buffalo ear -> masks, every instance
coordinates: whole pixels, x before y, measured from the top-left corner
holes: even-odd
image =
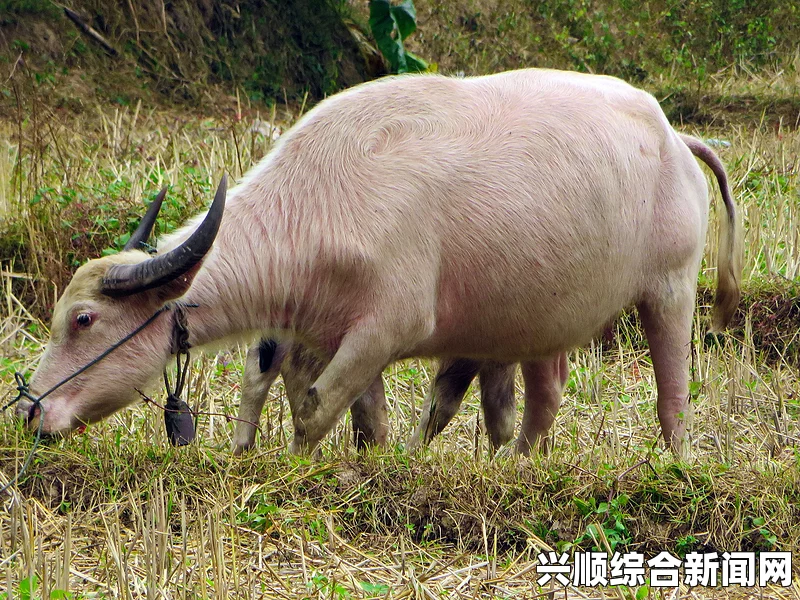
[[[199,271],[203,261],[202,259],[185,273],[170,281],[152,290],[160,301],[165,302],[177,299],[181,297],[187,292],[191,285],[195,276]]]

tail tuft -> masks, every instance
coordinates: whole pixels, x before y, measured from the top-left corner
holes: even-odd
[[[737,213],[736,205],[731,194],[724,166],[712,150],[697,138],[683,134],[677,134],[692,153],[709,167],[717,179],[728,218],[721,217],[718,244],[718,281],[712,317],[712,332],[719,332],[729,324],[739,303],[740,295],[743,250],[741,225]]]

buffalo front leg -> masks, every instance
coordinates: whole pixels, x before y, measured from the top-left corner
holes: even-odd
[[[309,453],[313,451],[324,436],[328,434],[342,415],[369,386],[379,378],[384,367],[392,359],[392,353],[386,344],[386,340],[392,337],[377,329],[358,328],[347,333],[333,358],[305,395],[303,399],[293,411],[293,419],[295,430],[294,440],[290,449],[293,453]]]
[[[464,359],[443,358],[440,363],[439,368],[432,385],[425,397],[422,408],[419,421],[407,445],[408,451],[412,452],[417,450],[420,446],[429,444],[432,439],[445,428],[459,409],[465,394],[475,376],[479,371],[482,365],[479,361]]]
[[[547,434],[554,422],[559,408],[563,391],[568,375],[567,354],[561,353],[550,359],[522,363],[522,371],[525,388],[525,405],[521,429],[515,449],[519,454],[528,455],[533,447],[547,452]]]
[[[382,378],[380,373],[363,394],[358,397],[351,407],[351,412],[354,442],[357,448],[361,449],[369,445],[384,445],[388,436],[388,412]],[[292,415],[296,413],[305,400],[312,385],[323,373],[329,361],[323,360],[314,352],[299,344],[295,344],[291,353],[282,370],[282,374]]]
[[[513,436],[516,417],[516,406],[514,384],[516,364],[490,362],[486,361],[480,368],[479,377],[481,392],[481,400],[486,428],[493,450],[497,450],[501,446],[510,440]]]
[[[657,400],[657,412],[663,435],[667,444],[679,457],[684,455],[687,421],[690,415],[688,374],[690,366],[691,336],[691,323],[694,307],[694,288],[690,294],[686,294],[683,302],[677,302],[674,296],[664,303],[643,303],[637,306],[648,341],[655,374],[658,395]]]
[[[233,455],[238,455],[254,446],[256,433],[265,401],[269,390],[280,372],[281,366],[288,350],[288,344],[278,344],[272,340],[262,340],[257,344],[252,345],[247,353],[242,385],[241,401],[233,441]]]

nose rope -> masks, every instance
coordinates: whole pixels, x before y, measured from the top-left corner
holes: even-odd
[[[169,310],[174,310],[174,319],[170,352],[176,355],[177,374],[174,387],[170,386],[167,370],[164,370],[164,380],[167,393],[167,402],[163,407],[136,389],[143,399],[164,411],[165,425],[170,443],[175,446],[182,446],[191,442],[195,437],[195,417],[199,415],[218,416],[224,417],[228,421],[242,421],[254,426],[260,431],[258,424],[251,421],[232,417],[226,414],[196,411],[192,411],[188,404],[180,398],[185,386],[188,374],[190,359],[188,338],[189,334],[185,308],[197,308],[196,304],[176,303],[162,307],[139,326],[84,366],[37,397],[32,394],[23,374],[15,372],[18,395],[1,409],[6,410],[24,397],[32,401],[31,416],[38,407],[39,413],[39,422],[34,442],[21,469],[11,481],[0,488],[0,495],[16,484],[30,466],[35,452],[41,441],[45,414],[41,401],[47,396],[105,358],[154,322],[159,315]]]
[[[21,373],[15,372],[14,376],[17,384],[18,394],[16,398],[4,406],[3,411],[18,401],[23,397],[30,399],[33,403],[32,408],[39,408],[40,417],[35,438],[32,446],[19,472],[6,484],[0,487],[0,494],[4,493],[10,488],[15,485],[24,474],[30,465],[42,437],[42,431],[44,419],[44,411],[40,404],[40,398],[36,398],[30,393],[27,382]]]

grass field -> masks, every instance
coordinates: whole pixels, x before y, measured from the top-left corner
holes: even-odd
[[[178,450],[168,447],[159,410],[142,403],[71,438],[42,445],[18,487],[0,499],[0,598],[177,598],[282,597],[343,598],[536,597],[549,591],[536,585],[536,555],[547,549],[657,552],[800,550],[800,462],[798,420],[800,409],[800,304],[796,296],[800,274],[800,133],[794,121],[768,104],[756,111],[719,104],[709,124],[679,128],[712,141],[727,168],[746,225],[745,296],[733,330],[715,339],[706,338],[716,241],[713,225],[709,235],[693,344],[691,459],[681,463],[663,449],[655,412],[655,384],[646,344],[632,315],[618,321],[613,338],[570,353],[570,379],[547,457],[490,456],[474,388],[458,417],[427,451],[409,458],[403,450],[435,365],[418,359],[395,364],[383,374],[392,411],[390,446],[360,455],[351,448],[347,419],[326,442],[321,460],[301,459],[287,454],[288,407],[279,385],[266,407],[257,450],[237,459],[228,452],[234,424],[219,416],[199,418],[197,444]],[[237,178],[268,150],[272,139],[296,119],[301,108],[268,112],[231,98],[227,109],[207,114],[162,109],[90,107],[76,115],[35,101],[19,117],[0,122],[0,204],[3,300],[0,309],[0,401],[13,398],[13,372],[31,372],[47,335],[47,313],[76,266],[110,247],[120,247],[140,216],[143,202],[165,184],[172,186],[160,227],[167,231],[210,201],[212,186],[224,169]],[[238,407],[243,348],[195,360],[190,383],[189,403],[206,411],[234,415]],[[798,597],[800,581],[791,588],[635,590],[618,587],[559,591],[553,597],[693,597],[728,596]],[[797,84],[789,74],[751,75],[723,75],[715,82],[717,97],[747,89],[789,100]],[[15,476],[33,443],[7,412],[0,423],[0,484]]]

